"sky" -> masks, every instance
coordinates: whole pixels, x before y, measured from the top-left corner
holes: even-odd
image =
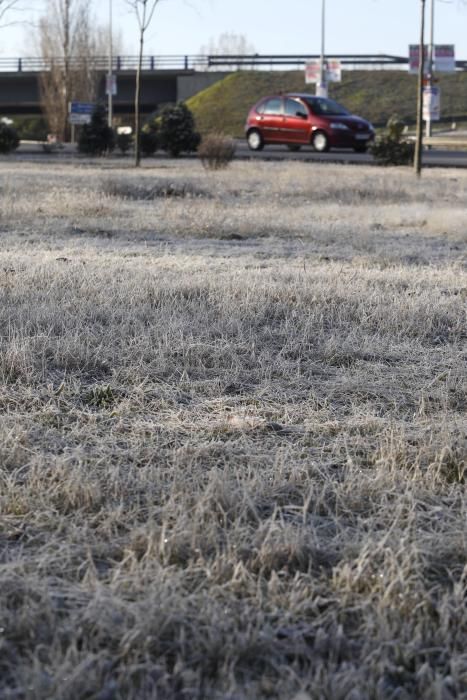
[[[259,54],[288,54],[319,53],[321,37],[321,0],[160,0],[146,38],[145,54],[196,54],[212,40],[227,32],[243,35]],[[417,43],[419,35],[420,0],[326,0],[326,54],[330,56],[341,53],[386,53],[407,56],[409,43]],[[467,60],[467,0],[435,0],[435,43],[456,45],[456,58]],[[26,9],[17,16],[27,23],[0,28],[0,57],[31,56],[33,24],[44,10],[45,0],[24,0],[23,5]],[[121,31],[126,54],[136,54],[138,49],[136,21],[125,0],[113,0],[114,26]],[[109,0],[94,0],[92,4],[97,23],[107,24]],[[430,1],[426,0],[428,26]],[[9,20],[15,16],[10,12]]]

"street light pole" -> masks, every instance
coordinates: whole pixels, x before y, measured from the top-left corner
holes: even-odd
[[[325,0],[322,0],[322,11],[321,34],[321,50],[320,73],[320,80],[317,86],[316,94],[322,97],[327,97],[328,95],[327,81],[326,76],[325,53]]]
[[[109,52],[108,75],[107,83],[108,99],[108,124],[110,128],[112,128],[113,122],[113,35],[113,9],[112,4],[113,0],[109,0]]]
[[[424,42],[425,20],[425,0],[421,0],[421,12],[420,35],[419,58],[418,89],[417,112],[417,125],[414,164],[414,169],[417,176],[420,177],[422,165],[421,160],[423,141],[422,125],[423,119],[423,87],[425,62],[424,57]]]

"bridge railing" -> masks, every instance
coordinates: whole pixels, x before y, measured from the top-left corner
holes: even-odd
[[[57,67],[65,67],[66,63],[72,71],[84,65],[98,71],[106,72],[109,68],[109,60],[107,56],[92,56],[90,57],[71,57],[67,61],[62,57],[44,58],[38,57],[0,58],[0,72],[42,72],[50,70],[52,66]],[[144,55],[142,62],[142,70],[146,71],[163,70],[175,70],[173,71],[204,69],[208,64],[207,57],[194,55]],[[139,57],[135,55],[113,56],[112,67],[114,71],[135,71],[138,66]]]
[[[142,71],[172,70],[177,71],[200,71],[215,70],[230,71],[240,69],[259,69],[284,67],[301,69],[307,60],[315,60],[321,57],[317,54],[281,55],[262,55],[258,54],[242,55],[198,55],[143,55]],[[408,65],[408,57],[385,54],[350,54],[336,55],[331,57],[338,59],[348,68],[400,68]],[[0,72],[42,72],[50,70],[52,66],[65,67],[66,60],[62,57],[44,59],[40,57],[0,58]],[[76,69],[84,65],[92,70],[108,72],[108,56],[98,56],[88,57],[73,57],[66,61],[71,70]],[[138,56],[132,55],[114,56],[112,68],[116,72],[135,71],[138,65]],[[467,70],[467,60],[456,61],[457,70]]]

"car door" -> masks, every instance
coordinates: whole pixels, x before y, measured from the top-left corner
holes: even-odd
[[[308,112],[304,105],[299,101],[291,98],[285,98],[283,125],[281,131],[283,141],[292,143],[305,144],[310,142],[310,121]]]
[[[261,105],[258,123],[260,127],[265,142],[277,142],[281,140],[281,129],[283,125],[283,99],[280,97],[274,97],[268,99]]]

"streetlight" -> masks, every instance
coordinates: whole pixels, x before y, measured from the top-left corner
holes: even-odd
[[[316,94],[319,96],[327,98],[328,96],[328,91],[326,74],[325,55],[325,0],[322,0],[322,11],[321,34],[321,50],[320,73],[320,80],[317,85]]]
[[[107,82],[108,102],[108,124],[110,128],[112,128],[113,120],[113,35],[113,23],[112,0],[109,0],[109,39],[108,74]]]

